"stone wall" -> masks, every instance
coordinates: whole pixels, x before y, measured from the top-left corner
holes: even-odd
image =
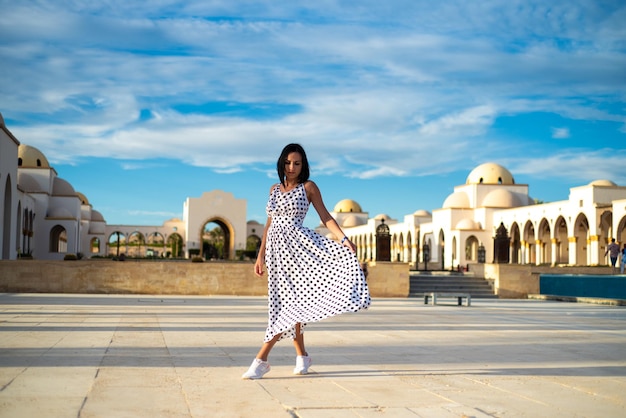
[[[128,260],[122,262],[104,259],[69,261],[25,260],[0,260],[0,292],[69,293],[151,294],[188,295],[224,295],[259,296],[267,294],[267,276],[260,278],[253,273],[253,264],[249,262],[214,262],[194,263],[190,261]],[[409,273],[407,265],[402,263],[373,263],[368,266],[368,283],[373,297],[406,297],[409,293]]]

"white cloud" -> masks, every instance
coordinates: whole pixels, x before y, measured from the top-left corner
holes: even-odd
[[[554,128],[554,127],[550,130],[552,130],[552,138],[559,139],[565,139],[570,137],[570,130],[567,128]]]
[[[42,148],[52,161],[72,162],[85,155],[130,160],[169,158],[227,173],[274,162],[277,151],[287,142],[302,142],[326,172],[364,178],[444,172],[477,159],[511,150],[510,146],[492,142],[486,137],[499,117],[531,112],[550,112],[578,120],[624,121],[624,114],[609,111],[602,105],[613,100],[623,104],[626,60],[622,47],[625,31],[618,18],[625,15],[626,7],[617,3],[602,7],[591,1],[530,2],[525,0],[474,2],[432,2],[408,0],[363,2],[360,7],[342,7],[341,3],[323,2],[316,6],[273,2],[190,1],[182,2],[162,0],[148,3],[120,1],[102,3],[74,2],[66,7],[43,1],[34,6],[7,6],[0,28],[0,52],[4,67],[1,93],[4,116],[19,122],[10,127],[23,142]],[[198,105],[215,101],[242,103],[261,102],[298,105],[301,112],[262,120],[251,115],[189,114],[176,110],[179,105]],[[569,128],[552,128],[553,138],[570,138]],[[154,116],[149,121],[138,120],[145,109]]]

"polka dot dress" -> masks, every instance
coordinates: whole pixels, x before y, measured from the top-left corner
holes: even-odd
[[[282,333],[281,338],[295,338],[295,323],[302,323],[302,329],[307,322],[319,321],[328,317],[367,308],[371,301],[368,287],[356,255],[346,247],[317,233],[302,225],[309,206],[304,184],[300,184],[295,188],[283,194],[278,184],[273,188],[265,211],[272,220],[267,235],[265,262],[268,272],[268,325],[264,341],[268,342],[276,335]]]

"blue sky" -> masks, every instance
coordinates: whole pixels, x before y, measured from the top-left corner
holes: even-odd
[[[41,149],[59,174],[85,196],[110,224],[158,225],[173,217],[182,217],[183,200],[218,188],[248,201],[248,219],[263,222],[267,193],[276,179],[275,162],[283,146],[292,141],[304,145],[312,166],[312,179],[318,183],[329,211],[342,198],[354,199],[372,216],[383,212],[399,220],[418,209],[435,210],[475,166],[492,161],[509,168],[518,183],[528,184],[531,197],[547,202],[568,199],[569,188],[605,178],[626,186],[626,4],[622,1],[544,1],[522,0],[462,1],[380,0],[362,1],[167,1],[0,1],[0,109],[8,127],[21,142]],[[319,220],[313,212],[306,224],[316,226]]]

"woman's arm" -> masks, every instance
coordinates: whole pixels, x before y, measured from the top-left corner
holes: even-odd
[[[267,234],[268,229],[271,223],[271,219],[268,215],[262,236],[258,254],[257,257],[254,268],[255,274],[260,277],[262,276],[264,272],[263,268],[266,248]],[[270,196],[273,189],[276,185],[272,185],[270,189]]]
[[[309,202],[313,205],[317,212],[323,225],[327,228],[340,240],[342,245],[347,246],[351,251],[356,252],[356,245],[351,242],[346,236],[336,221],[328,211],[325,206],[318,186],[312,181],[307,181],[305,184],[305,188]]]
[[[271,219],[272,218],[268,217],[264,229],[259,250],[255,264],[254,268],[256,276],[262,277],[264,272],[264,262],[266,246],[267,231],[271,223]]]

